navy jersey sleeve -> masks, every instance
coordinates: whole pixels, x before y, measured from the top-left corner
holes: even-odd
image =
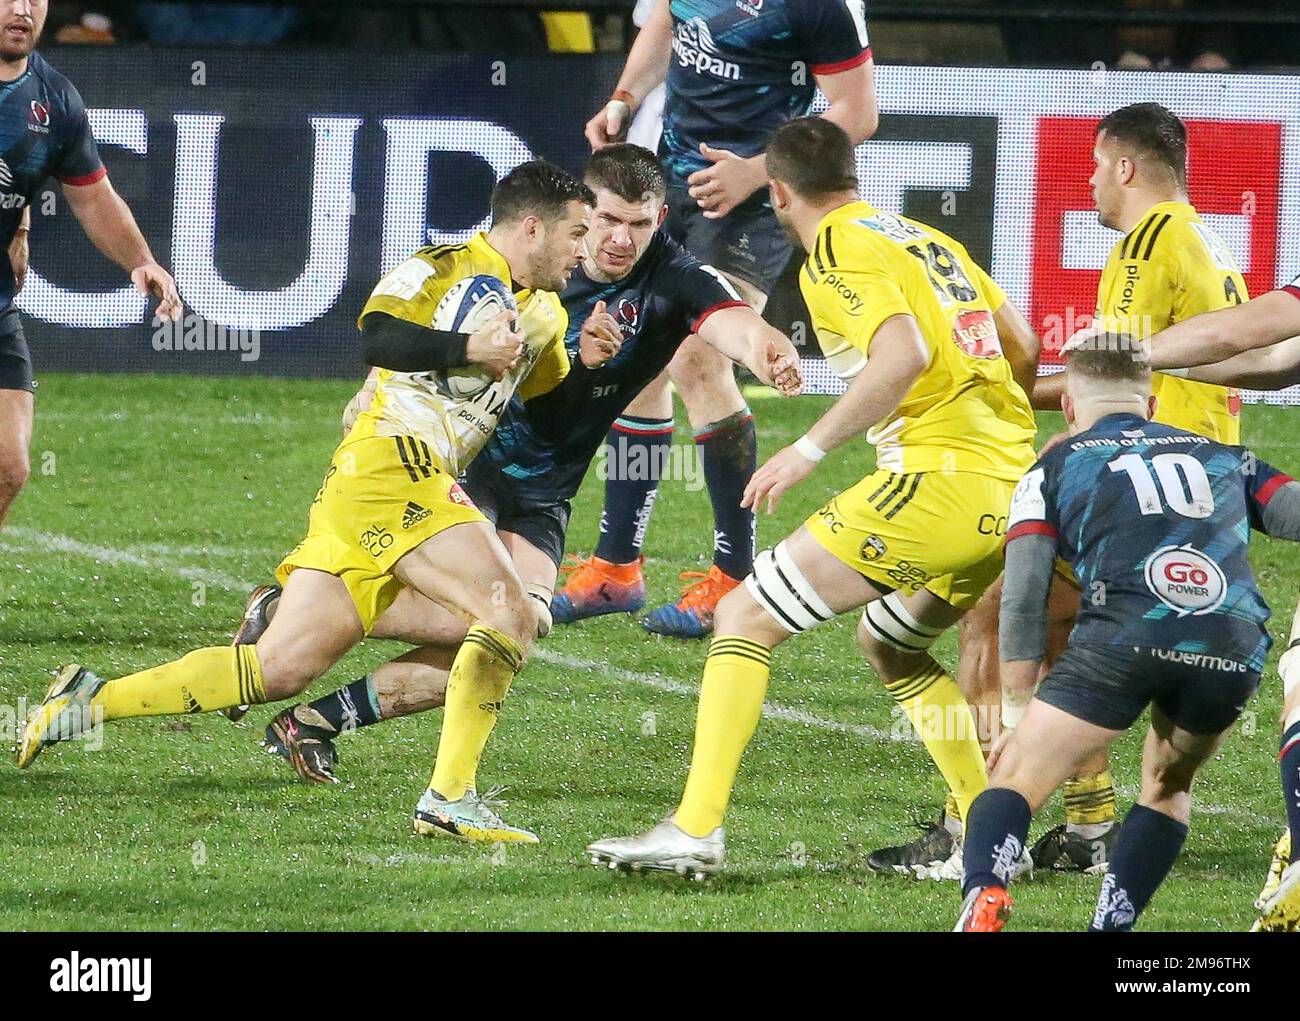
[[[714,268],[701,263],[680,249],[672,258],[668,276],[672,290],[673,306],[683,312],[690,333],[695,333],[710,315],[725,308],[748,307],[733,286]]]
[[[1280,289],[1291,294],[1300,300],[1300,275],[1296,275],[1298,276],[1289,283]]]
[[[78,186],[92,184],[105,176],[107,172],[99,154],[82,98],[74,87],[68,85],[65,97],[66,101],[65,120],[60,145],[50,165],[51,170],[63,184]]]
[[[1059,540],[1059,518],[1056,497],[1056,479],[1060,466],[1060,459],[1054,450],[1036,463],[1021,479],[1014,491],[1010,507],[1006,537],[1007,544],[1023,535],[1045,535],[1055,543]]]
[[[814,75],[831,75],[859,66],[871,57],[866,21],[865,0],[795,0],[790,6],[793,29]]]
[[[1243,451],[1242,468],[1246,488],[1247,502],[1251,527],[1257,530],[1271,534],[1270,530],[1264,527],[1263,519],[1264,511],[1270,501],[1284,486],[1293,481],[1292,477],[1269,464],[1260,460],[1248,451]]]

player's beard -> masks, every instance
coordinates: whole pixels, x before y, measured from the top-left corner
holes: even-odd
[[[27,58],[35,49],[39,40],[40,34],[35,25],[32,24],[22,43],[13,42],[8,36],[7,27],[0,30],[0,62],[9,63],[16,63]]]

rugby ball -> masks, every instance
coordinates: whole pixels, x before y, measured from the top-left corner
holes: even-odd
[[[435,308],[431,325],[435,329],[472,335],[502,311],[518,312],[518,308],[515,298],[506,284],[496,277],[481,274],[459,280],[448,289]],[[484,391],[494,381],[488,373],[468,368],[449,370],[443,374],[442,387],[448,396],[458,400],[471,399]]]

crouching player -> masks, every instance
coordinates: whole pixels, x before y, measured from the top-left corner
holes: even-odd
[[[276,576],[285,587],[274,619],[256,643],[200,649],[174,662],[108,681],[77,665],[65,667],[25,726],[16,761],[24,768],[50,743],[77,737],[95,715],[105,720],[202,712],[287,698],[300,693],[362,639],[405,587],[449,608],[469,624],[467,637],[450,665],[446,712],[432,779],[415,810],[416,831],[473,840],[536,842],[533,833],[505,824],[476,792],[476,769],[512,680],[522,665],[537,630],[530,600],[496,532],[458,486],[456,476],[483,447],[512,396],[556,388],[570,368],[564,341],[568,318],[556,294],[581,262],[593,199],[586,185],[542,160],[517,166],[492,191],[492,229],[458,245],[422,249],[381,279],[361,315],[367,353],[384,352],[374,400],[337,448],[311,509],[307,537],[282,561]],[[467,279],[513,296],[515,307],[472,335],[432,329],[435,312],[454,287]],[[470,365],[482,385],[453,387],[449,370]]]
[[[722,868],[724,852],[723,820],[740,760],[761,716],[775,646],[841,613],[864,607],[857,640],[892,696],[912,720],[964,813],[985,784],[985,765],[973,719],[959,688],[928,650],[1002,572],[998,522],[1007,512],[1016,481],[1034,460],[1035,423],[1021,379],[1032,379],[1039,350],[1031,329],[959,243],[931,227],[858,202],[853,147],[846,132],[824,118],[800,118],[779,128],[766,151],[772,204],[779,219],[809,254],[799,278],[818,339],[832,369],[849,381],[848,389],[799,441],[775,454],[753,477],[745,495],[745,505],[772,509],[783,493],[811,474],[824,452],[865,434],[876,447],[878,469],[821,507],[789,538],[757,556],[753,573],[721,600],[701,685],[692,762],[681,804],[670,818],[643,835],[598,841],[587,848],[596,863],[704,875]],[[955,725],[926,726],[934,715]]]
[[[1010,913],[1009,874],[1024,845],[1031,818],[1078,764],[1110,746],[1151,705],[1151,723],[1144,747],[1141,794],[1120,828],[1092,921],[1094,931],[1129,930],[1170,870],[1188,834],[1193,778],[1218,748],[1257,686],[1270,641],[1265,626],[1270,611],[1256,586],[1247,557],[1249,529],[1300,542],[1300,485],[1239,447],[1226,446],[1185,430],[1149,421],[1155,409],[1147,349],[1126,334],[1097,333],[1069,354],[1063,407],[1072,435],[1043,456],[1018,485],[1010,513],[1000,631],[1004,724],[1023,717],[993,748],[990,787],[974,801],[967,821],[960,931],[999,931]],[[1085,594],[1066,650],[1033,693],[1043,652],[1049,584],[1058,554],[1071,564]]]

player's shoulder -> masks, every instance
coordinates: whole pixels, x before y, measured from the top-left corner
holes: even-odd
[[[1121,261],[1148,262],[1177,256],[1184,251],[1189,241],[1194,240],[1200,248],[1205,246],[1205,232],[1210,230],[1199,217],[1195,209],[1184,202],[1157,203],[1116,245]]]
[[[45,92],[57,103],[62,103],[67,109],[79,108],[84,105],[79,92],[73,83],[38,52],[33,52],[29,57],[28,69],[32,77],[43,83]]]

